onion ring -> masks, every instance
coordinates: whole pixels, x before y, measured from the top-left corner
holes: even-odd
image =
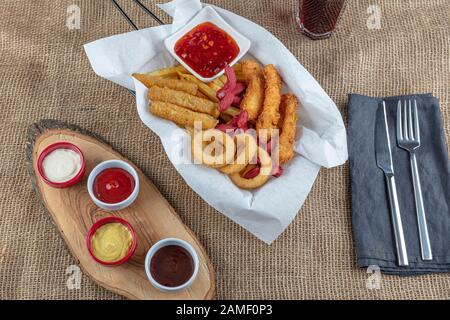
[[[236,158],[234,163],[225,166],[218,169],[223,173],[228,174],[238,173],[247,167],[248,163],[256,156],[258,146],[254,138],[250,134],[242,133],[235,136],[236,144]]]
[[[262,148],[258,147],[258,154],[261,164],[260,170],[258,174],[254,177],[250,179],[246,179],[241,175],[245,169],[240,172],[229,175],[230,179],[239,187],[243,189],[254,189],[259,187],[265,184],[269,180],[272,167],[272,161],[268,153]]]
[[[235,151],[235,144],[233,138],[221,131],[216,129],[211,129],[204,131],[199,131],[195,133],[191,143],[192,145],[192,151],[195,162],[193,163],[200,163],[215,168],[219,168],[233,162]],[[211,149],[211,153],[207,151]],[[219,154],[215,154],[218,150]]]

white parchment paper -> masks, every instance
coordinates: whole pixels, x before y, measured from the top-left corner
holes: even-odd
[[[139,115],[143,123],[159,136],[169,158],[188,185],[210,205],[268,244],[274,241],[292,221],[304,202],[315,180],[321,165],[328,168],[342,164],[347,160],[346,132],[341,115],[333,102],[316,81],[279,40],[262,27],[238,15],[218,7],[213,7],[228,23],[252,41],[249,53],[263,64],[274,64],[278,69],[285,83],[286,88],[297,96],[301,104],[298,113],[298,135],[295,146],[296,155],[292,161],[284,167],[284,174],[279,178],[273,178],[261,188],[253,191],[245,191],[235,186],[228,177],[216,170],[201,165],[181,164],[176,161],[177,144],[173,139],[174,130],[180,130],[174,123],[154,116],[148,110],[147,88],[130,76],[135,72],[147,72],[174,65],[175,61],[165,49],[163,40],[191,19],[203,7],[199,0],[177,0],[159,6],[174,19],[172,24],[135,31],[98,40],[85,45],[85,50],[92,67],[96,74],[127,88],[136,91],[136,102]]]

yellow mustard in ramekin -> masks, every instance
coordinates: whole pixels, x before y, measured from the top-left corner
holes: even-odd
[[[129,229],[121,223],[114,222],[112,223],[108,223],[98,228],[95,232],[91,239],[92,251],[93,255],[98,259],[105,262],[113,262],[121,260],[129,253],[133,238]]]

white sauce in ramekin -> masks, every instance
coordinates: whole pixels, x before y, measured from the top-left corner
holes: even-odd
[[[42,166],[44,173],[48,180],[59,183],[68,181],[77,175],[81,168],[82,164],[81,156],[73,150],[61,148],[53,151],[46,156],[42,162]]]

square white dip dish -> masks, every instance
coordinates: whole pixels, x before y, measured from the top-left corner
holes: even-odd
[[[251,44],[251,41],[245,37],[228,24],[211,6],[206,6],[201,10],[184,26],[179,30],[164,40],[165,46],[172,56],[191,73],[197,78],[203,82],[209,82],[221,76],[224,72],[224,67],[222,70],[212,77],[207,78],[203,77],[193,70],[188,64],[184,62],[182,58],[175,53],[175,46],[178,40],[180,39],[197,26],[208,21],[224,31],[235,40],[239,48],[239,54],[231,61],[230,66],[232,66],[244,56],[250,48]]]

